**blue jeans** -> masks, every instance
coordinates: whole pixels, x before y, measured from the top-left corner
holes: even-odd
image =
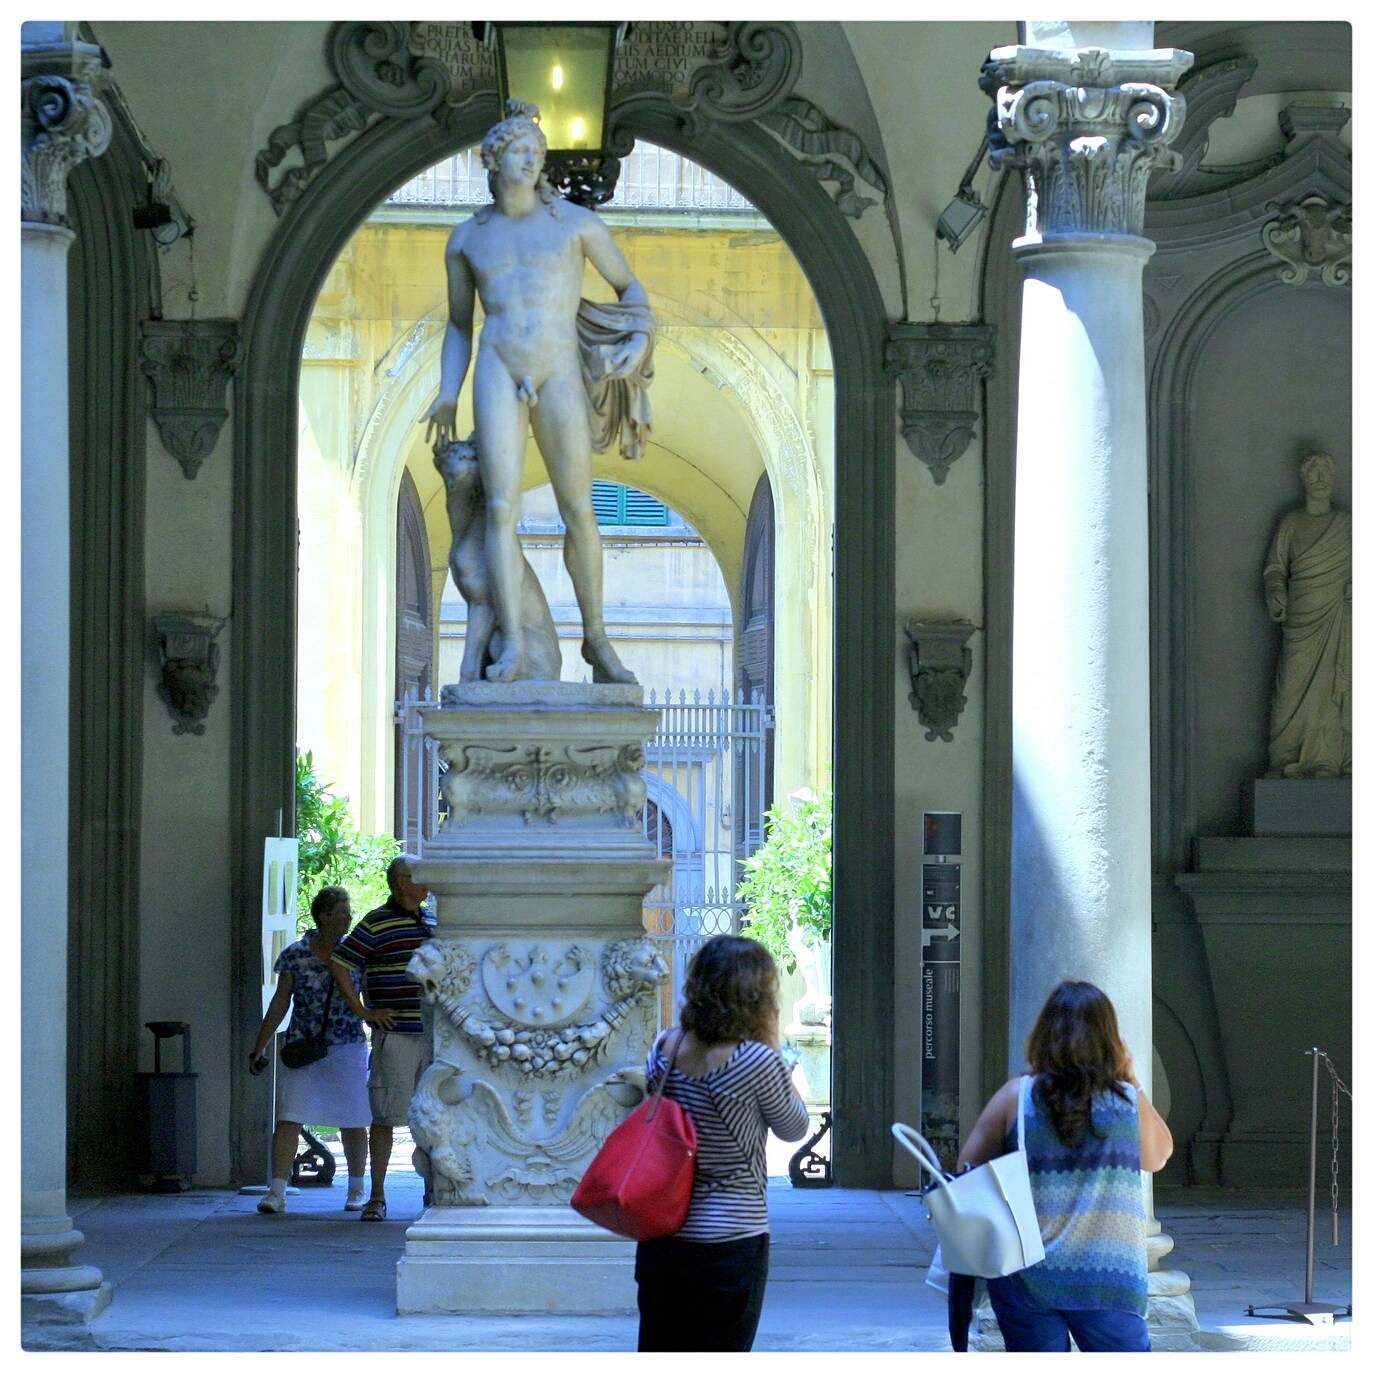
[[[1065,1310],[1047,1307],[1035,1299],[1016,1275],[988,1280],[987,1289],[1008,1352],[1070,1352],[1069,1335],[1081,1352],[1151,1352],[1151,1343],[1145,1319],[1134,1312],[1115,1310]]]

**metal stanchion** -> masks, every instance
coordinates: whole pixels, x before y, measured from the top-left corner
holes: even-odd
[[[1352,1305],[1342,1306],[1314,1301],[1315,1209],[1319,1083],[1320,1064],[1324,1059],[1334,1081],[1335,1104],[1332,1148],[1338,1150],[1338,1094],[1342,1090],[1348,1094],[1325,1053],[1317,1047],[1306,1051],[1312,1057],[1312,1079],[1308,1171],[1308,1198],[1306,1240],[1305,1299],[1301,1302],[1260,1306],[1251,1305],[1246,1309],[1250,1316],[1270,1314],[1302,1319],[1312,1324],[1332,1324],[1338,1316],[1352,1317]],[[1334,1243],[1338,1244],[1338,1229],[1334,1228]],[[1332,1212],[1332,1228],[1338,1224]]]

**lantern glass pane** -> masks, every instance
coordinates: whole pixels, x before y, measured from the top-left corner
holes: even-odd
[[[613,28],[587,25],[551,25],[513,24],[502,27],[509,97],[538,105],[541,124],[551,150],[596,150],[601,148]]]

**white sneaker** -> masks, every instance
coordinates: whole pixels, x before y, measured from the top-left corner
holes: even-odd
[[[344,1209],[350,1212],[361,1211],[365,1204],[365,1192],[362,1188],[355,1191],[350,1190],[348,1194]]]
[[[258,1212],[262,1214],[279,1214],[284,1212],[286,1208],[285,1198],[269,1191],[259,1202],[257,1206]]]

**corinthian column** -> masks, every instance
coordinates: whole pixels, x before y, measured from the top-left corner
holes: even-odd
[[[1192,60],[1186,52],[1152,49],[1152,23],[1027,24],[1025,45],[993,50],[981,82],[995,102],[992,162],[1020,168],[1026,192],[1026,229],[1013,246],[1024,273],[1019,382],[1014,568],[1011,1054],[1020,1063],[1020,1047],[1048,992],[1063,978],[1093,981],[1111,996],[1145,1090],[1151,1087],[1151,889],[1148,511],[1142,269],[1154,246],[1141,235],[1150,170],[1174,163],[1168,146],[1181,127],[1185,104],[1174,88]],[[1189,1286],[1184,1275],[1152,1275],[1151,1292],[1181,1299]],[[1187,1312],[1172,1310],[1166,1316],[1186,1326]]]
[[[83,1241],[66,1212],[66,1089],[69,631],[69,490],[67,322],[67,252],[74,237],[66,216],[66,175],[76,163],[104,152],[111,134],[110,117],[93,92],[102,67],[100,48],[72,40],[71,25],[27,22],[22,27],[22,165],[21,679],[24,762],[21,785],[21,1029],[21,1285],[25,1320],[88,1319],[106,1304],[110,1294],[97,1268],[73,1264],[72,1253]]]

